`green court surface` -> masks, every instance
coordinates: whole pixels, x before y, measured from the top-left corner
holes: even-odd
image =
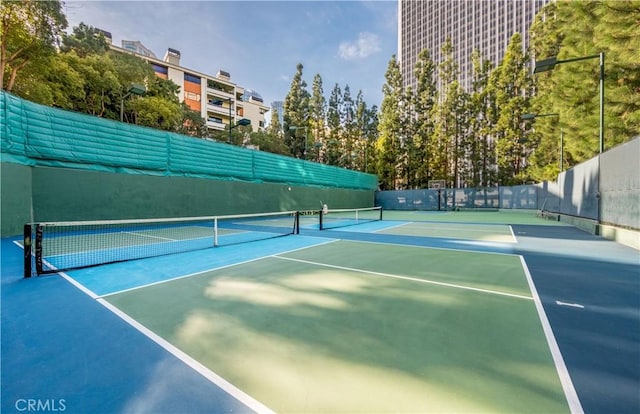
[[[515,243],[515,239],[510,226],[498,224],[478,224],[468,223],[464,224],[454,223],[444,223],[412,222],[380,230],[379,233],[432,237],[440,237],[460,239],[465,239]]]
[[[436,222],[468,223],[522,224],[549,225],[558,225],[565,226],[568,224],[550,220],[546,220],[536,216],[535,211],[527,210],[520,211],[516,210],[497,210],[449,211],[408,211],[395,210],[391,211],[384,211],[383,218],[387,220],[423,221]]]
[[[523,260],[517,255],[470,252],[340,240],[216,269],[181,279],[107,295],[104,299],[167,343],[174,346],[245,393],[276,412],[458,412],[542,412],[546,413],[569,412],[569,396],[563,391],[564,365],[556,366],[555,340],[549,333],[547,321]]]

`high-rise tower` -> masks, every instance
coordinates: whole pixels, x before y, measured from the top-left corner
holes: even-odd
[[[442,61],[441,48],[447,38],[451,39],[453,47],[454,57],[459,66],[461,86],[467,90],[470,89],[472,68],[471,55],[474,49],[478,49],[484,59],[489,59],[496,67],[503,57],[511,36],[517,32],[522,34],[524,49],[529,45],[528,30],[536,14],[549,0],[398,0],[398,60],[403,78],[404,85],[415,87],[414,69],[418,54],[425,48],[429,50],[432,59],[437,65]]]

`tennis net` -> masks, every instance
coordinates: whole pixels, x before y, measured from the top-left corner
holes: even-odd
[[[35,261],[35,274],[53,273],[66,270],[208,248],[249,242],[298,233],[298,214],[294,211],[281,212],[204,217],[155,219],[30,223],[25,225],[24,234],[25,258],[25,278],[32,275]]]
[[[320,223],[319,228],[321,230],[351,226],[369,222],[382,220],[382,207],[377,207],[346,209],[323,209],[320,213]]]

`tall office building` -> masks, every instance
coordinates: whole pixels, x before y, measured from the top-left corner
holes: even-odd
[[[547,3],[553,0],[398,0],[398,60],[403,78],[404,86],[415,86],[414,70],[418,55],[425,48],[429,50],[432,59],[438,65],[442,60],[441,47],[448,37],[452,41],[454,57],[459,66],[461,86],[470,91],[472,68],[471,55],[474,49],[478,49],[484,59],[488,59],[496,66],[501,62],[512,34],[517,32],[523,35],[523,50],[529,46],[528,30],[537,12]]]

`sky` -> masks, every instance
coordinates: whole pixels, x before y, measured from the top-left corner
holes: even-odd
[[[327,101],[336,83],[343,90],[348,84],[353,99],[360,90],[368,107],[381,105],[385,71],[392,56],[397,54],[397,1],[358,1],[352,0],[330,1],[274,1],[270,0],[252,1],[243,0],[229,1],[82,1],[66,0],[64,8],[69,25],[68,33],[81,22],[112,33],[114,45],[120,46],[122,40],[138,40],[163,60],[167,47],[181,51],[181,66],[213,77],[222,69],[231,74],[231,81],[247,89],[253,89],[261,95],[268,106],[274,101],[283,101],[290,88],[298,63],[303,63],[303,79],[307,84],[307,90],[311,92],[314,75],[319,74],[322,78],[324,95]]]

